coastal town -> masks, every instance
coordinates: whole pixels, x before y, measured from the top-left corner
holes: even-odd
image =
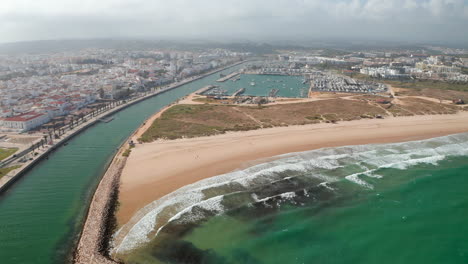
[[[156,87],[160,87],[247,58],[251,53],[216,49],[199,52],[153,50],[147,51],[131,51],[96,49],[90,49],[77,52],[66,52],[54,54],[11,56],[0,56],[0,129],[4,132],[25,132],[38,129],[43,132],[51,128],[58,127],[71,123],[73,119],[86,114],[106,103],[127,98],[139,92],[144,92]],[[348,54],[324,57],[319,50],[308,53],[293,50],[266,57],[261,61],[250,66],[250,73],[276,75],[295,75],[304,76],[304,82],[311,82],[311,90],[326,92],[347,92],[376,93],[385,91],[385,87],[377,84],[374,88],[356,79],[366,76],[374,80],[397,80],[404,81],[427,80],[461,84],[468,82],[468,59],[461,56],[464,50],[440,49],[440,55],[420,54],[409,51],[375,51],[341,52]],[[336,76],[337,73],[348,76]]]
[[[73,117],[90,113],[94,108],[98,108],[103,104],[122,99],[126,99],[139,92],[145,92],[155,87],[159,87],[239,61],[250,54],[233,52],[226,50],[211,50],[199,53],[155,50],[151,51],[134,51],[130,52],[114,50],[86,50],[79,52],[44,55],[5,56],[0,58],[0,126],[2,132],[25,132],[41,127],[46,129],[50,127],[59,127],[72,122]]]
[[[0,264],[355,264],[468,264],[468,35],[468,0],[330,0],[222,0],[148,0],[2,0],[0,10]]]
[[[110,122],[113,118],[111,114],[133,104],[197,79],[213,71],[217,71],[243,61],[249,54],[217,49],[196,53],[172,51],[168,52],[159,50],[127,52],[112,51],[113,57],[109,59],[110,50],[85,50],[77,53],[44,55],[5,56],[1,58],[0,87],[1,106],[0,131],[0,191],[5,191],[20,175],[60,145],[66,145],[70,138],[97,122]]]
[[[213,160],[219,159],[220,164],[228,162],[224,158],[211,156],[212,146],[228,145],[232,152],[241,155],[253,143],[267,155],[256,155],[255,160],[281,154],[282,149],[271,150],[271,142],[263,138],[262,129],[271,128],[277,142],[282,142],[286,129],[298,133],[293,145],[289,139],[280,146],[289,145],[294,152],[318,147],[304,144],[320,134],[306,131],[310,124],[319,130],[332,129],[330,135],[339,136],[344,131],[360,142],[377,143],[384,140],[399,122],[420,124],[412,128],[411,137],[426,133],[436,136],[447,121],[441,117],[435,118],[437,125],[429,130],[427,121],[421,116],[452,115],[459,125],[443,129],[440,135],[464,131],[466,114],[468,97],[467,50],[440,49],[437,54],[431,54],[426,50],[388,50],[384,51],[362,50],[333,50],[313,49],[309,51],[290,49],[280,49],[265,54],[236,49],[212,48],[193,51],[157,49],[134,51],[114,49],[86,49],[78,51],[46,54],[10,55],[0,57],[0,158],[0,191],[5,191],[21,175],[61,146],[65,146],[77,135],[94,124],[114,122],[114,114],[132,105],[185,85],[194,85],[174,102],[170,101],[161,111],[143,121],[142,126],[118,149],[91,205],[92,211],[85,226],[76,255],[76,263],[87,263],[96,256],[103,263],[115,263],[107,257],[103,257],[97,248],[103,238],[109,239],[115,229],[106,231],[107,213],[116,214],[116,221],[123,230],[111,242],[123,248],[127,247],[126,237],[134,225],[130,218],[148,203],[169,193],[146,193],[144,199],[137,199],[135,192],[144,193],[140,188],[131,188],[128,168],[138,169],[148,187],[156,188],[151,180],[154,175],[154,167],[137,162],[148,161],[142,151],[154,152],[152,141],[160,140],[184,152],[175,152],[194,173],[198,171],[204,177],[213,176],[234,168],[226,167],[216,172],[202,172],[198,165],[209,166]],[[370,140],[365,140],[359,126],[376,124],[392,129],[380,129],[381,136]],[[201,150],[192,147],[193,141],[184,141],[191,149],[188,153],[176,139],[190,138],[214,143],[206,143]],[[168,159],[158,160],[160,171],[177,179],[183,174],[177,169],[169,173],[163,168]],[[244,134],[227,134],[226,132],[246,133],[259,138],[255,143],[241,138]],[[110,257],[127,258],[125,250],[115,249]],[[240,149],[230,143],[217,144],[224,137],[239,143]],[[122,193],[118,201],[109,200],[116,191]],[[182,187],[175,182],[165,185],[169,188]],[[171,149],[158,145],[158,149],[165,153]],[[322,146],[329,137],[323,137]],[[118,202],[120,209],[112,207]],[[211,158],[199,160],[201,156]],[[89,237],[94,243],[86,242]]]
[[[170,85],[231,64],[249,59],[251,61],[239,70],[227,75],[221,75],[217,82],[198,92],[215,100],[226,100],[240,104],[264,104],[282,97],[312,98],[322,94],[365,94],[381,96],[383,102],[390,102],[396,92],[389,88],[397,82],[403,87],[420,84],[440,86],[449,85],[463,91],[468,82],[468,62],[466,50],[431,46],[411,50],[397,49],[363,50],[281,50],[260,56],[252,52],[217,48],[203,49],[195,51],[163,49],[152,49],[134,50],[98,48],[40,54],[0,55],[0,146],[5,154],[2,167],[8,165],[18,157],[45,146],[52,145],[68,130],[104,112],[145,94],[159,90]],[[466,100],[464,96],[455,95],[443,98],[462,105]],[[287,85],[277,76],[292,76],[298,78]],[[257,81],[255,76],[267,76]],[[244,80],[249,75],[252,79]]]

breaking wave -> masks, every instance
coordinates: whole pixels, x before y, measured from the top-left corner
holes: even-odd
[[[111,254],[124,254],[146,244],[151,241],[166,228],[198,221],[244,206],[263,207],[272,207],[279,206],[285,201],[300,203],[302,198],[312,196],[318,191],[327,192],[335,192],[333,183],[344,181],[354,184],[360,188],[373,189],[375,182],[382,178],[378,171],[389,169],[395,169],[404,170],[412,166],[423,164],[430,164],[434,165],[450,156],[468,156],[468,133],[464,133],[426,140],[389,144],[363,145],[321,149],[317,150],[279,155],[272,161],[260,164],[241,170],[206,179],[179,189],[145,206],[126,224],[114,235]]]

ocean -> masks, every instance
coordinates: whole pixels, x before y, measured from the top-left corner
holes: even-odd
[[[338,147],[281,155],[271,161],[201,181],[184,187],[146,206],[124,227],[115,235],[125,238],[114,242],[113,255],[128,263],[345,263],[468,263],[468,133],[424,140],[400,143]]]

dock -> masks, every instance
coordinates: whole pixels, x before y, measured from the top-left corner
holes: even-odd
[[[206,86],[195,92],[195,94],[200,95],[201,95],[207,92],[212,89],[218,87],[214,85],[209,85],[207,86]]]
[[[245,88],[241,88],[234,93],[233,94],[232,96],[235,97],[240,95],[244,93],[246,89]]]
[[[236,72],[232,73],[217,80],[217,82],[224,82],[241,74],[239,73],[241,72]]]
[[[269,93],[269,97],[276,97],[278,92],[279,92],[279,89],[271,89]]]

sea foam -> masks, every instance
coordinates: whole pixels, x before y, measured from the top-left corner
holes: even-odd
[[[272,161],[260,164],[244,169],[202,180],[179,189],[149,204],[142,209],[114,235],[112,253],[122,254],[135,249],[154,239],[169,223],[176,221],[182,223],[201,220],[203,216],[194,214],[194,207],[209,211],[214,215],[222,213],[230,208],[224,205],[226,197],[250,193],[241,200],[247,205],[267,201],[271,199],[294,200],[296,196],[295,185],[300,185],[306,182],[334,190],[327,184],[337,181],[346,180],[364,188],[374,188],[372,184],[366,182],[366,178],[377,180],[383,176],[375,173],[382,169],[396,169],[403,170],[421,164],[430,164],[434,165],[450,156],[468,156],[468,133],[464,133],[426,140],[389,144],[378,144],[327,148],[310,151],[286,154],[275,157]],[[270,187],[282,184],[293,190],[284,191]],[[301,192],[307,197],[310,193],[303,187]]]

